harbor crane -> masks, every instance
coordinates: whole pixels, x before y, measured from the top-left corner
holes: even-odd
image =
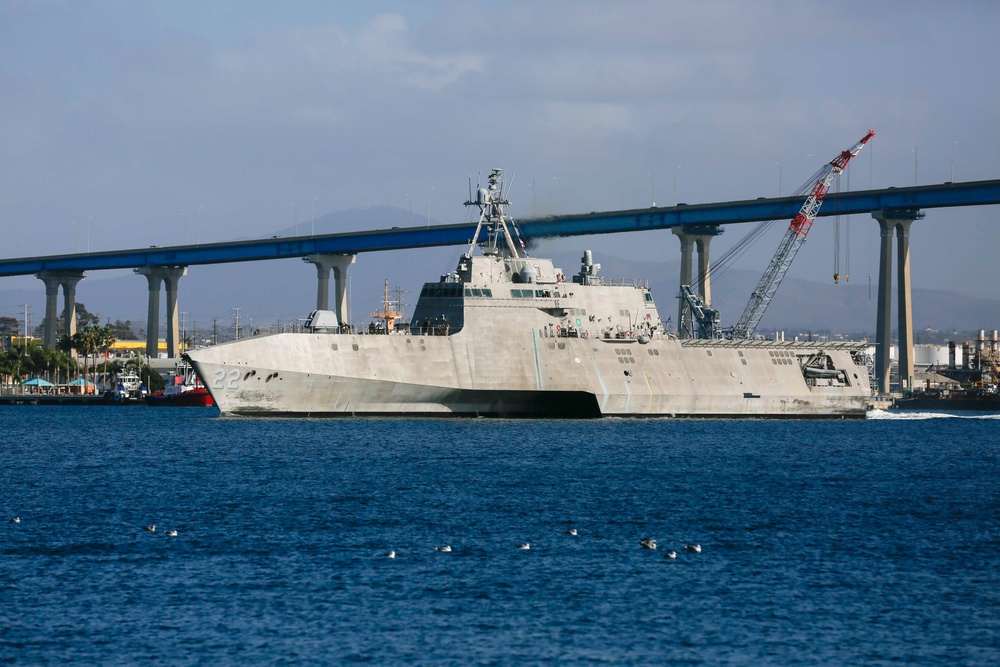
[[[743,313],[732,329],[722,330],[719,325],[719,313],[705,304],[701,296],[695,293],[689,284],[681,286],[681,295],[690,307],[693,321],[697,323],[697,338],[705,338],[743,340],[752,338],[761,319],[800,248],[803,244],[834,178],[846,168],[851,159],[858,154],[876,132],[869,130],[867,134],[851,148],[842,152],[818,171],[809,181],[808,195],[799,212],[792,220],[774,255],[753,292]]]

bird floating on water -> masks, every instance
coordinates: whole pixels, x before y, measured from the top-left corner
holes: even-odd
[[[436,551],[441,552],[451,552],[453,548],[449,545],[442,545],[444,546],[439,546],[435,547]]]
[[[657,548],[655,539],[651,538],[645,538],[641,540],[640,539],[639,543],[643,548],[653,550]]]
[[[396,554],[395,550],[390,550],[384,554],[386,558],[393,559],[395,558]]]
[[[702,549],[700,544],[685,544],[684,547],[688,552],[697,553],[701,553]]]
[[[16,516],[8,520],[10,521],[8,522],[18,524],[22,521],[21,520],[19,516]]]
[[[531,549],[530,548],[530,543],[519,543],[514,546],[518,549],[525,550]]]
[[[177,530],[169,530],[164,533],[167,536],[175,537],[179,535]]]
[[[574,528],[569,528],[571,529],[564,530],[565,534],[572,536],[576,536],[578,535],[578,531]]]
[[[676,559],[677,555],[676,551],[670,550],[667,551],[662,554],[664,558],[672,559]]]
[[[144,530],[145,530],[152,533],[156,531],[156,526],[154,525],[147,525],[149,526],[144,526]]]

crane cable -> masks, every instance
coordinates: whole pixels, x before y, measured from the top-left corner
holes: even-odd
[[[834,265],[834,271],[833,276],[834,284],[839,284],[840,274],[840,214],[838,213],[835,217],[833,230],[834,236],[833,249],[834,257],[833,261]],[[840,174],[836,175],[835,182],[836,193],[840,193]]]
[[[774,209],[774,217],[760,222],[738,241],[728,250],[713,261],[708,272],[708,276],[714,279],[720,277],[762,237],[776,221],[786,222],[788,218],[778,216],[780,212],[780,206]],[[824,170],[822,166],[808,179],[788,197],[800,197],[806,195],[822,175]],[[692,284],[699,284],[701,277],[699,273],[693,277]]]

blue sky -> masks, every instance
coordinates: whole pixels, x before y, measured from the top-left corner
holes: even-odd
[[[73,2],[0,0],[0,232],[6,257],[72,252],[82,229],[96,250],[182,243],[196,219],[201,242],[270,235],[310,216],[387,203],[446,223],[466,220],[467,177],[496,165],[516,176],[513,211],[518,215],[618,209],[684,201],[690,203],[770,196],[793,191],[807,175],[873,128],[878,134],[839,185],[856,189],[957,180],[1000,178],[1000,87],[998,83],[1000,2],[669,2],[509,1],[469,2]],[[995,293],[999,208],[932,211],[913,229],[914,284],[986,295]],[[791,273],[825,282],[832,273],[832,227],[818,224]],[[667,233],[600,240],[603,251],[646,260],[677,255],[677,240]],[[855,273],[872,273],[874,222],[854,217],[850,255]],[[777,241],[744,256],[742,267],[763,269]],[[719,253],[742,233],[735,227],[716,243]],[[560,241],[572,250],[582,242]]]

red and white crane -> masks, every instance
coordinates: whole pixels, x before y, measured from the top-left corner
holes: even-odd
[[[842,152],[827,164],[818,172],[809,194],[798,213],[792,220],[787,231],[770,263],[761,278],[740,318],[734,326],[730,337],[734,339],[752,339],[760,320],[808,233],[835,176],[843,171],[852,158],[856,156],[875,133],[870,129],[867,134],[851,148]]]

